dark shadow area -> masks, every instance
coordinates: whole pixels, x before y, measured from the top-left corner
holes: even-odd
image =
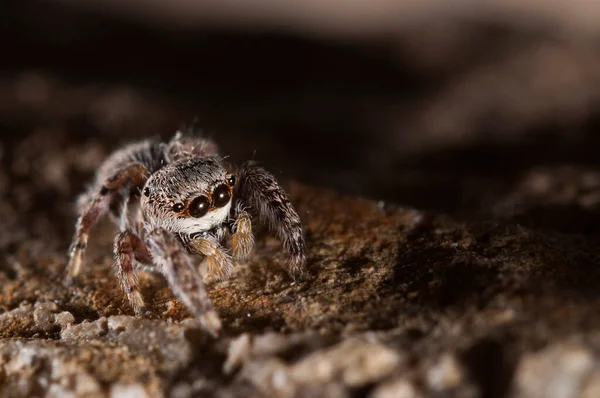
[[[114,16],[43,2],[6,2],[0,15],[0,42],[5,49],[1,75],[10,79],[25,71],[39,71],[59,77],[64,84],[76,86],[93,82],[103,86],[123,85],[162,97],[176,108],[178,113],[151,131],[132,128],[125,133],[101,129],[83,115],[62,122],[72,140],[99,138],[109,149],[129,140],[157,135],[167,139],[176,128],[197,118],[199,126],[218,141],[224,152],[237,162],[255,157],[286,177],[355,194],[438,212],[479,216],[488,199],[501,194],[524,170],[539,164],[565,163],[598,165],[595,148],[599,142],[595,120],[565,127],[539,120],[528,131],[507,140],[493,138],[504,137],[502,115],[484,115],[473,125],[465,127],[481,138],[438,149],[433,141],[431,148],[399,156],[395,147],[418,132],[410,122],[421,108],[461,77],[497,60],[498,54],[509,54],[517,42],[525,48],[558,40],[541,28],[519,31],[491,22],[464,21],[461,34],[474,38],[463,46],[460,59],[449,59],[445,66],[426,67],[410,41],[400,35],[397,40],[321,40],[266,30],[251,31],[209,28],[166,30]],[[33,116],[18,120],[0,120],[5,143],[20,139],[38,120]],[[390,130],[384,121],[397,107],[399,116],[406,114],[406,124]]]
[[[481,389],[481,397],[486,398],[499,398],[508,396],[509,390],[517,362],[517,357],[513,354],[509,353],[505,346],[500,342],[490,338],[486,339],[484,338],[477,342],[462,354],[462,359],[472,379]]]

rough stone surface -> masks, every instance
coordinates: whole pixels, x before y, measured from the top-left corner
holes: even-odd
[[[49,396],[158,397],[168,393],[177,397],[191,397],[199,394],[285,396],[352,396],[366,394],[373,397],[430,395],[487,396],[511,391],[518,396],[560,397],[591,396],[598,390],[597,332],[600,301],[596,291],[600,275],[597,238],[538,229],[510,222],[517,212],[513,206],[503,221],[482,223],[462,221],[413,209],[347,197],[324,189],[287,182],[288,189],[307,227],[309,279],[293,283],[280,266],[282,259],[277,240],[259,234],[257,254],[237,268],[231,280],[210,283],[210,295],[223,319],[224,335],[215,341],[203,332],[159,276],[140,272],[142,290],[152,309],[146,317],[134,317],[111,273],[110,241],[115,229],[106,222],[95,229],[82,283],[71,287],[63,284],[65,252],[71,230],[69,196],[52,189],[56,176],[33,174],[38,181],[18,180],[19,167],[11,166],[12,191],[3,194],[3,252],[0,327],[0,363],[3,397],[33,396],[47,390]],[[497,198],[496,212],[520,196],[521,213],[538,202],[543,194],[547,202],[582,202],[575,192],[587,194],[596,186],[594,174],[564,171],[534,171],[523,178],[535,181]],[[62,148],[35,134],[22,158],[13,159],[34,168],[41,155],[66,163],[59,168],[84,174],[70,154],[91,155],[102,150],[73,146]],[[50,189],[55,198],[42,206],[39,194]],[[15,214],[24,206],[32,215],[28,224]],[[583,335],[578,342],[565,341],[575,334]]]

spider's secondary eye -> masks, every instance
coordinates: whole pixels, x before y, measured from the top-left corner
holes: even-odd
[[[150,190],[147,186],[145,189],[144,187],[143,194],[144,196],[148,197],[150,194]]]
[[[227,177],[227,181],[230,186],[234,186],[236,180],[234,175],[231,175]]]
[[[180,212],[184,209],[184,205],[181,203],[175,203],[172,208],[172,210],[176,212]]]
[[[210,202],[207,197],[203,196],[199,196],[192,201],[189,206],[189,214],[193,217],[199,218],[205,215],[208,211],[210,207]]]
[[[230,193],[229,189],[230,188],[223,184],[217,187],[214,191],[213,196],[213,203],[215,207],[220,207],[218,208],[225,206],[229,201],[231,196]]]

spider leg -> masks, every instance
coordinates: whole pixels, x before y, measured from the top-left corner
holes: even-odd
[[[69,257],[67,267],[69,279],[73,279],[79,274],[85,255],[90,230],[102,215],[106,213],[110,199],[109,195],[102,195],[98,194],[92,198],[81,215],[77,219],[76,228],[69,250]]]
[[[137,188],[144,184],[150,174],[146,167],[143,165],[138,163],[134,163],[121,170],[110,177],[105,181],[101,191],[115,191],[129,183],[132,188]]]
[[[149,174],[147,170],[143,165],[138,164],[134,164],[121,170],[106,180],[98,192],[93,195],[78,218],[73,238],[69,250],[67,269],[68,273],[68,279],[72,280],[79,274],[83,263],[87,246],[90,230],[108,210],[112,199],[116,197],[126,195],[122,192],[122,188],[128,185],[127,195],[134,189],[140,186],[145,180]]]
[[[206,237],[195,238],[192,244],[194,250],[206,257],[208,272],[213,275],[222,280],[228,278],[231,274],[233,266],[231,257],[226,252],[220,244],[216,240]]]
[[[167,279],[174,292],[182,301],[193,315],[201,321],[206,330],[216,337],[220,331],[221,325],[220,319],[213,307],[201,277],[193,265],[185,249],[175,237],[161,227],[151,231],[146,238],[147,246],[155,264],[159,266],[160,270]]]
[[[233,233],[232,240],[232,250],[234,257],[238,260],[246,260],[254,248],[254,237],[252,233],[252,227],[250,214],[243,210],[237,212],[237,217],[232,229]]]
[[[243,205],[247,205],[253,213],[257,215],[261,221],[265,221],[282,242],[284,248],[288,253],[289,257],[286,268],[291,275],[297,279],[303,276],[305,263],[305,240],[301,221],[299,216],[293,207],[285,191],[281,188],[273,175],[252,161],[248,161],[243,164],[238,174],[239,182],[234,189],[234,195]]]
[[[127,229],[117,235],[114,242],[114,251],[116,272],[121,286],[136,314],[141,316],[145,311],[145,304],[139,288],[139,284],[137,276],[134,270],[134,259],[141,263],[152,264],[152,258],[145,244],[137,235]]]

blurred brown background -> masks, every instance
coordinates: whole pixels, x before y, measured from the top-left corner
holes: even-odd
[[[492,214],[514,190],[540,168],[594,168],[598,163],[598,100],[600,92],[599,7],[594,1],[456,1],[381,0],[361,3],[332,0],[294,2],[290,1],[90,1],[61,1],[4,1],[0,15],[0,46],[3,50],[0,78],[0,122],[4,159],[25,136],[59,131],[64,140],[101,141],[108,149],[138,137],[168,136],[181,126],[192,122],[220,143],[223,152],[236,161],[254,157],[284,176],[350,193],[458,215]]]

